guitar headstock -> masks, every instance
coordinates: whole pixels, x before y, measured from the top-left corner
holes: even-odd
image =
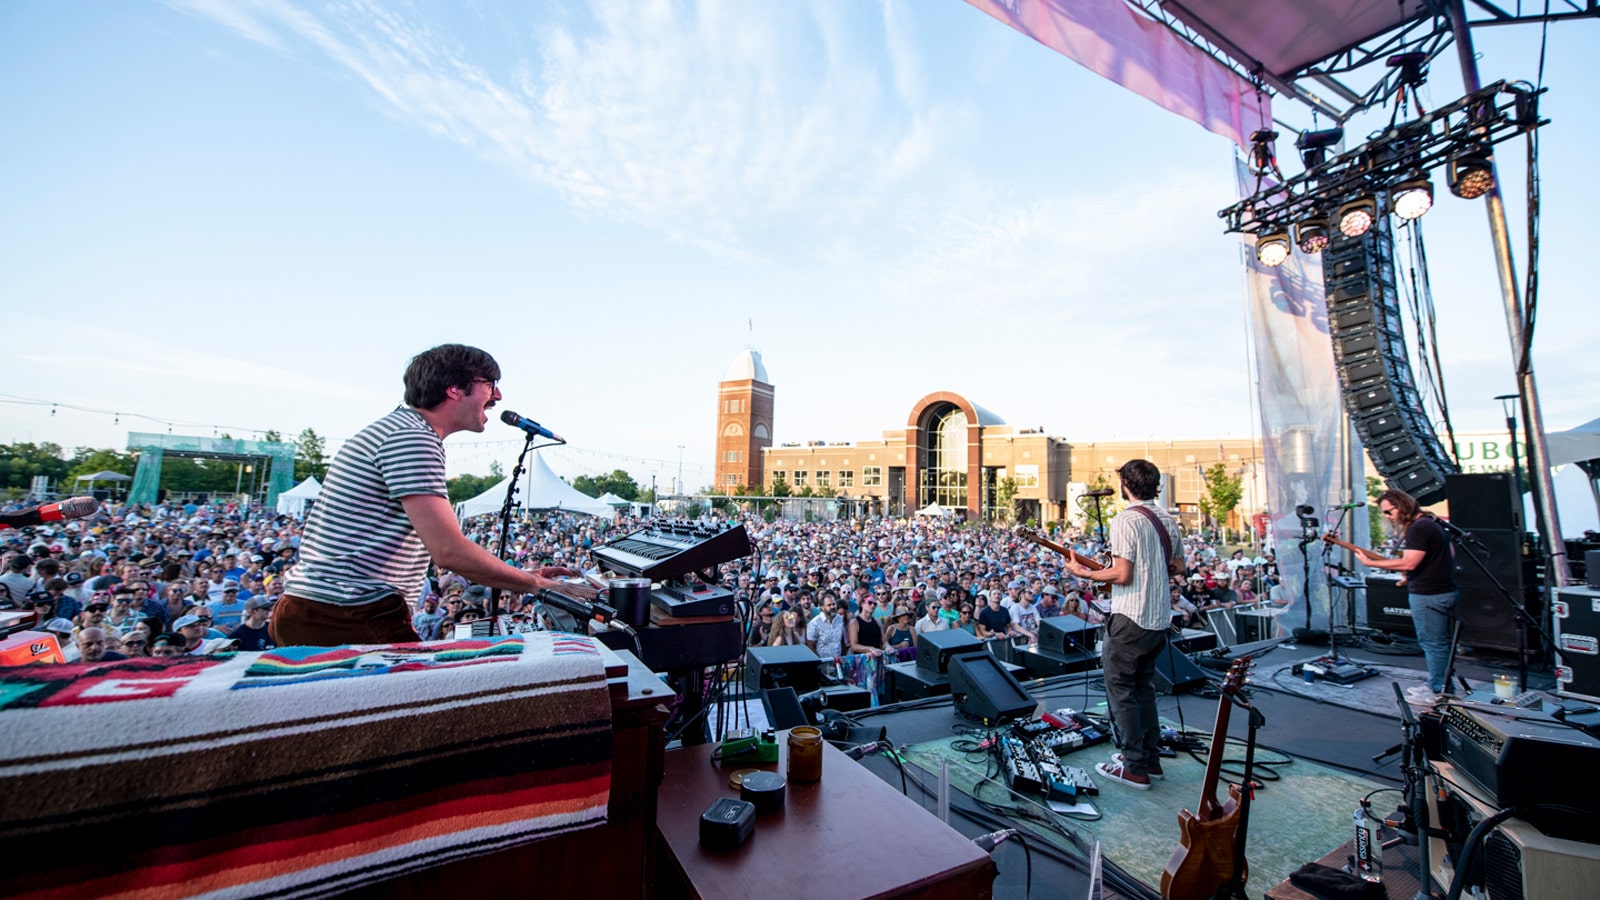
[[[1017,536],[1026,540],[1037,542],[1039,536],[1038,532],[1025,526],[1018,525],[1013,529],[1013,533]]]
[[[1222,693],[1229,696],[1238,694],[1246,683],[1249,670],[1253,667],[1252,658],[1248,655],[1234,659],[1224,679],[1221,689]]]

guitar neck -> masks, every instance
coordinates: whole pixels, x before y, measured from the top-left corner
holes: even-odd
[[[1019,530],[1019,534],[1025,539],[1054,551],[1072,560],[1083,567],[1095,570],[1104,569],[1105,565],[1099,561],[1082,555],[1073,550],[1027,530]]]
[[[1216,790],[1220,775],[1220,769],[1225,756],[1225,751],[1232,704],[1228,696],[1224,695],[1220,699],[1200,797],[1197,809],[1197,816],[1202,822],[1211,819],[1221,807],[1216,795]]]

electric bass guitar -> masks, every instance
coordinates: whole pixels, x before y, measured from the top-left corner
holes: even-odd
[[[1088,569],[1098,571],[1107,567],[1106,563],[1086,556],[1044,537],[1036,531],[1025,527],[1017,527],[1013,532],[1020,538],[1054,551]],[[1111,584],[1100,582],[1093,582],[1095,593],[1102,595],[1109,595]]]
[[[1161,896],[1167,900],[1207,900],[1235,878],[1236,840],[1240,822],[1241,786],[1230,784],[1228,801],[1218,803],[1216,792],[1227,739],[1232,699],[1242,688],[1251,665],[1251,657],[1245,656],[1234,660],[1224,681],[1199,802],[1194,814],[1186,809],[1179,813],[1180,846],[1174,851],[1161,877]],[[1236,880],[1241,886],[1245,881],[1247,872],[1240,871]]]

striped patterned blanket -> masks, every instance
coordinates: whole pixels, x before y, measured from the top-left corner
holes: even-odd
[[[605,820],[611,777],[611,709],[600,652],[588,637],[536,632],[507,638],[377,647],[288,648],[223,658],[147,659],[97,665],[36,665],[0,671],[0,895],[15,900],[66,897],[319,897],[601,823]]]

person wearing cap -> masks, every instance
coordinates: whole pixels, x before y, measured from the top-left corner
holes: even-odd
[[[183,642],[182,653],[189,655],[210,655],[229,643],[227,637],[215,638],[209,637],[209,623],[196,614],[191,613],[180,617],[173,624],[175,631],[180,635]]]
[[[178,657],[184,655],[185,639],[181,634],[170,632],[164,632],[153,637],[149,641],[149,655],[153,658],[159,658]]]
[[[423,599],[422,608],[412,616],[412,626],[422,640],[434,640],[439,638],[438,628],[444,616],[440,608],[440,601],[437,596],[430,594]]]
[[[226,631],[239,625],[243,618],[244,602],[240,600],[240,585],[236,580],[229,578],[224,580],[221,598],[207,602],[206,606],[211,612],[218,628]]]
[[[243,621],[225,635],[235,641],[241,651],[263,651],[272,649],[276,646],[271,639],[268,627],[268,621],[270,614],[270,605],[262,598],[252,598],[242,602]]]
[[[122,651],[129,658],[141,658],[148,656],[148,636],[143,630],[135,629],[121,636]]]
[[[420,640],[410,621],[410,605],[420,598],[421,584],[430,561],[475,583],[526,594],[549,589],[583,601],[593,601],[599,592],[588,584],[566,582],[509,566],[464,535],[447,494],[444,437],[463,431],[483,432],[492,408],[499,402],[500,365],[482,349],[449,343],[416,354],[404,372],[404,405],[374,422],[342,446],[328,472],[322,492],[305,525],[298,564],[289,571],[287,589],[270,622],[278,646],[392,643]]]

